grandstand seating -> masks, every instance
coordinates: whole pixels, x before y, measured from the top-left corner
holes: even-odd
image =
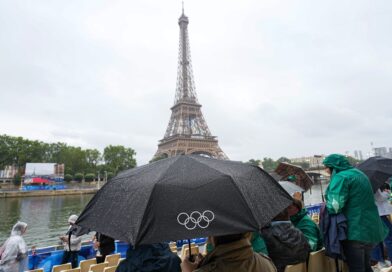
[[[119,261],[121,257],[121,255],[122,254],[119,253],[115,254],[107,255],[105,258],[105,263],[109,263],[108,264],[107,266],[109,267],[118,265]]]
[[[60,272],[80,272],[81,270],[79,267],[77,268],[71,269],[63,270]]]
[[[96,259],[94,258],[92,259],[84,260],[80,261],[79,266],[81,270],[81,272],[88,272],[90,270],[90,266],[96,264]]]
[[[328,257],[325,256],[325,249],[321,249],[321,250],[315,252],[311,252],[309,255],[308,268],[308,272],[328,272],[332,271],[331,263],[329,262]]]
[[[53,266],[52,271],[53,272],[59,272],[63,270],[67,270],[72,269],[71,263],[67,263],[65,264],[57,265]]]
[[[182,247],[180,256],[183,261],[188,255],[189,257],[189,246],[188,244],[184,244]],[[200,253],[199,251],[199,247],[196,244],[192,243],[191,244],[191,251],[192,255],[196,255]]]
[[[177,244],[174,242],[170,242],[169,245],[170,249],[173,253],[177,253]]]
[[[115,272],[117,267],[118,266],[112,266],[110,267],[106,267],[104,270],[104,272]]]
[[[106,267],[108,267],[108,263],[104,262],[105,263],[95,264],[91,265],[90,268],[89,272],[103,272]]]
[[[307,271],[306,262],[302,262],[304,263],[294,264],[296,265],[290,265],[286,266],[285,271],[286,272],[305,272]]]

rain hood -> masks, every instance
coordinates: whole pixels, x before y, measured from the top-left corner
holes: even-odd
[[[337,171],[338,172],[349,169],[353,168],[346,157],[342,155],[338,154],[331,154],[324,159],[323,163],[324,165],[333,169]]]

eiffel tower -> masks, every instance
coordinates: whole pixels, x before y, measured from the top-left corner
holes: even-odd
[[[163,139],[159,142],[157,151],[153,158],[156,159],[174,156],[182,154],[197,154],[222,159],[228,159],[224,152],[220,149],[216,136],[212,136],[201,111],[201,106],[197,99],[192,69],[188,32],[187,28],[189,23],[188,17],[184,13],[184,9],[182,9],[182,14],[178,21],[180,29],[179,54],[178,59],[177,81],[174,105],[171,108],[172,113]]]

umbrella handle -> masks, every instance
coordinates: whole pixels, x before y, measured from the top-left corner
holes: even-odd
[[[194,261],[194,259],[191,252],[191,241],[192,240],[188,239],[189,253],[189,255],[188,260],[192,262]]]

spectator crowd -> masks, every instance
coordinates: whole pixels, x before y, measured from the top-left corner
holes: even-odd
[[[117,268],[117,272],[147,271],[194,272],[221,271],[284,272],[287,266],[307,262],[310,252],[315,252],[325,248],[326,255],[345,261],[350,272],[369,272],[391,266],[392,254],[392,225],[388,217],[392,212],[390,201],[390,185],[386,183],[374,194],[368,178],[364,173],[350,165],[345,155],[333,154],[325,158],[323,163],[331,176],[330,183],[326,191],[326,201],[320,216],[320,226],[311,219],[301,199],[293,198],[292,204],[275,216],[270,223],[258,231],[252,232],[208,237],[206,255],[198,254],[181,260],[177,254],[173,253],[167,243],[160,243],[130,247],[125,258]],[[0,246],[0,272],[18,272],[27,270],[27,246],[22,236],[27,231],[27,223],[17,222],[12,229],[10,237]],[[77,237],[74,232],[75,223],[78,219],[78,215],[71,215],[68,220],[69,229],[60,239],[64,247],[62,263],[71,263],[74,268],[78,266],[78,254],[81,248],[81,237]],[[97,255],[97,263],[103,262],[106,256],[115,251],[114,240],[102,233],[97,232],[92,239]],[[384,244],[388,253],[384,254]]]

